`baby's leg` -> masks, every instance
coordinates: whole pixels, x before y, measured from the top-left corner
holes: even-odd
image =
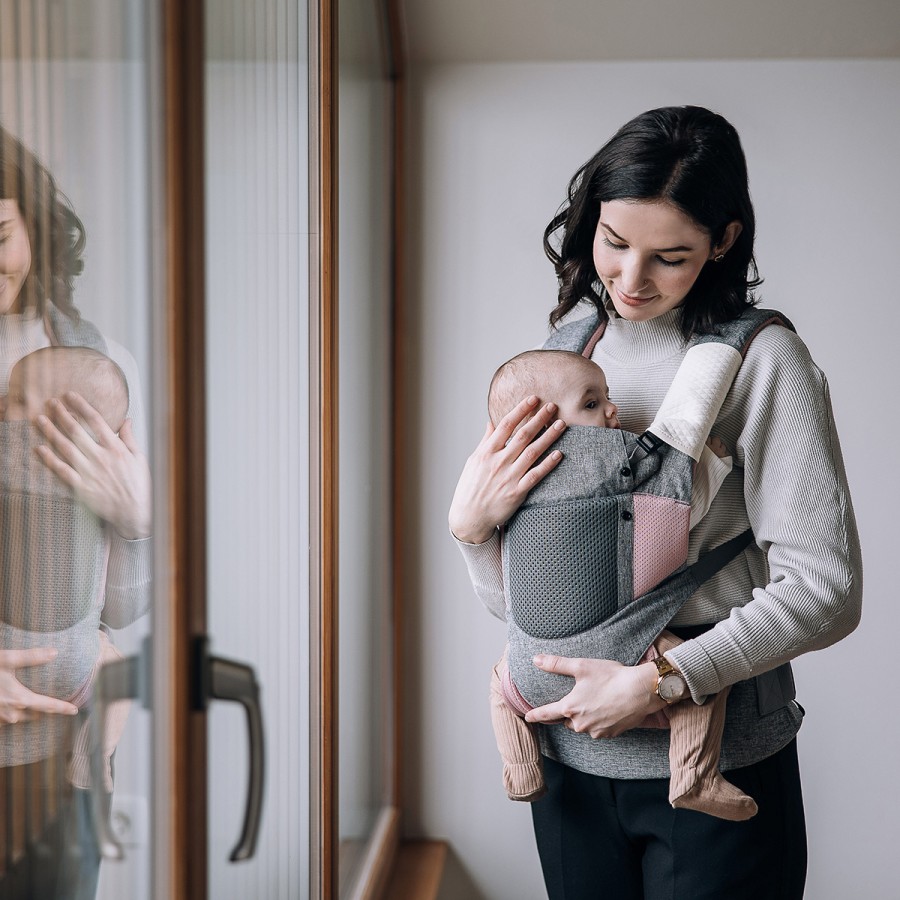
[[[546,791],[537,736],[532,727],[521,718],[506,701],[503,694],[502,681],[507,667],[506,653],[492,669],[490,688],[491,716],[496,741],[503,763],[503,783],[509,798],[513,800],[532,801],[539,799]]]
[[[664,709],[670,721],[670,802],[673,807],[692,809],[731,821],[742,821],[750,818],[758,812],[756,802],[725,779],[718,769],[727,695],[730,689],[726,687],[700,707],[689,699]],[[682,642],[667,631],[655,643],[661,654]]]

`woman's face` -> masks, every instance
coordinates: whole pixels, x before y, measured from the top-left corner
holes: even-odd
[[[593,246],[593,259],[596,270],[619,315],[632,321],[647,321],[681,305],[703,267],[714,254],[709,234],[684,213],[666,201],[638,201],[615,200],[602,203]]]
[[[17,201],[10,199],[0,199],[0,315],[17,311],[20,292],[30,269],[31,261],[31,250],[25,223],[20,212]]]

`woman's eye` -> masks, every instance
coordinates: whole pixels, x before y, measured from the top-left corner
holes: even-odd
[[[676,267],[682,265],[686,259],[670,260],[660,257],[656,258],[663,264],[670,267]]]
[[[622,244],[616,244],[609,240],[608,238],[604,237],[603,242],[604,244],[612,249],[617,250],[626,250],[628,245]]]

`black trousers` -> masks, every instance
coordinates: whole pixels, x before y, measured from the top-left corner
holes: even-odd
[[[760,812],[749,821],[733,823],[691,810],[673,809],[668,802],[668,779],[620,780],[586,774],[549,759],[544,758],[548,794],[532,805],[533,822],[549,900],[760,900],[802,900],[807,866],[806,834],[796,746],[793,740],[787,747],[757,764],[727,772],[726,778],[756,799]]]

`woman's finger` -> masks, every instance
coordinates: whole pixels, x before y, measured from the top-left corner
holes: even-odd
[[[118,436],[132,455],[137,456],[142,452],[134,436],[132,418],[127,418],[124,422],[119,432]]]
[[[539,654],[533,657],[533,664],[543,671],[551,673],[576,677],[582,672],[581,659],[558,656],[546,654]]]
[[[21,706],[26,714],[33,713],[68,715],[77,715],[78,707],[68,702],[51,697],[34,693],[23,686],[22,691],[17,698],[17,705]]]
[[[46,440],[58,457],[77,469],[82,461],[95,453],[96,444],[84,427],[78,422],[59,400],[53,399],[48,402],[49,415],[41,415],[37,417],[36,422]]]
[[[77,414],[89,428],[97,442],[105,446],[111,446],[116,439],[116,435],[101,414],[77,392],[72,391],[65,393],[63,408],[68,412]]]
[[[539,405],[539,397],[532,395],[521,401],[497,423],[492,436],[491,448],[497,450],[503,449],[507,444],[520,424],[531,415],[539,416],[543,410],[534,413],[535,408]],[[532,422],[528,422],[521,428],[527,428]]]
[[[35,448],[42,461],[64,484],[73,489],[77,487],[80,477],[75,470],[61,459],[48,446],[42,445]]]
[[[519,479],[543,462],[554,442],[564,433],[566,426],[562,420],[557,420],[546,427],[529,443],[520,447],[519,454],[512,464],[512,470]],[[555,458],[554,466],[560,460],[561,456]]]
[[[567,717],[566,714],[567,708],[562,700],[556,702],[537,707],[528,712],[525,717],[525,721],[530,723],[553,724],[557,724],[565,722]]]
[[[0,650],[0,669],[6,669],[13,670],[48,663],[57,657],[58,651],[54,648],[9,649]]]

